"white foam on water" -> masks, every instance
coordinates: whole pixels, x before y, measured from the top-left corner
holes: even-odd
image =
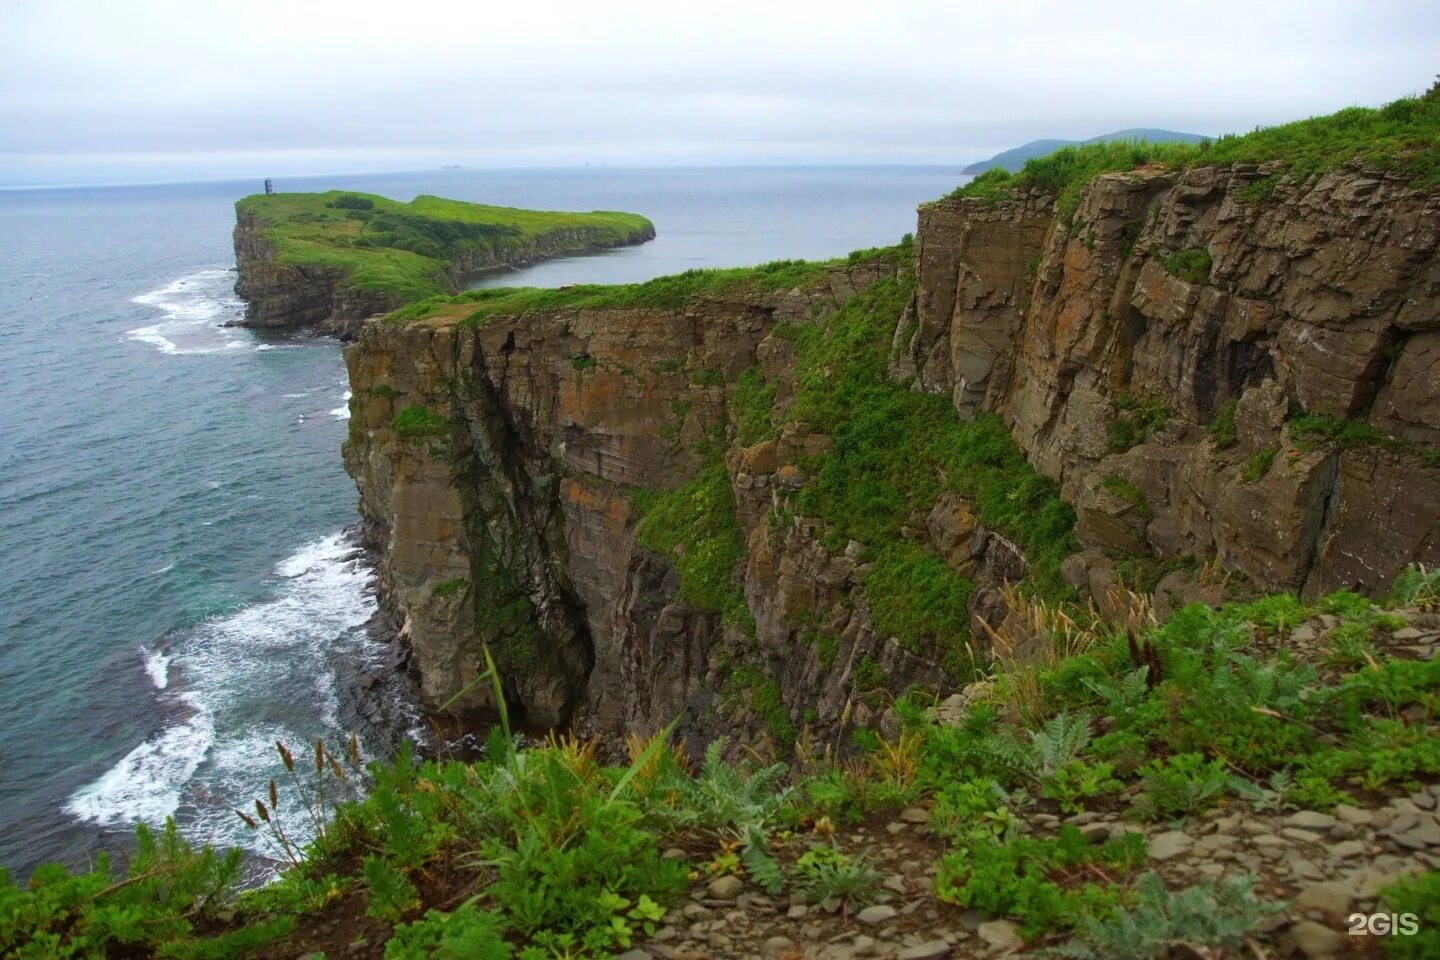
[[[176,563],[172,562],[165,565],[160,568],[150,571],[149,576],[158,576],[171,571],[174,567]]]
[[[149,650],[142,647],[143,664],[145,671],[157,689],[165,689],[168,684],[168,672],[171,657],[161,650]]]
[[[233,274],[227,269],[208,269],[189,274],[156,289],[132,298],[132,302],[157,309],[165,315],[162,321],[128,331],[126,337],[130,340],[155,346],[163,353],[173,355],[207,354],[245,348],[249,337],[223,325],[226,321],[238,319],[242,311],[242,303],[232,294]]]
[[[248,831],[232,809],[249,806],[273,777],[281,784],[281,808],[297,812],[284,824],[293,841],[304,842],[313,829],[303,814],[303,803],[281,768],[274,741],[283,740],[299,756],[311,749],[317,736],[339,745],[349,737],[341,725],[337,664],[361,662],[378,666],[384,655],[383,645],[370,643],[361,628],[375,612],[371,571],[340,533],[309,543],[275,566],[271,596],[237,611],[202,623],[169,647],[163,668],[151,653],[146,672],[166,678],[162,700],[188,709],[184,718],[138,746],[101,777],[72,796],[65,809],[76,817],[107,827],[157,821],[176,813],[183,833],[194,839],[225,845],[241,845],[261,855],[274,855],[262,836]]]
[[[349,402],[353,395],[352,391],[347,389],[341,398],[342,405],[329,411],[330,415],[338,419],[347,420],[351,417],[349,406]]]
[[[173,726],[136,747],[96,781],[73,794],[64,809],[72,815],[101,826],[115,826],[140,822],[159,823],[179,807],[182,789],[196,771],[213,742],[215,734],[213,718],[198,697],[183,693],[180,699],[194,711],[188,719]]]

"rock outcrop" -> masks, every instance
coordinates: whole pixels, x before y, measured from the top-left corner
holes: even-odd
[[[536,723],[649,732],[678,715],[697,742],[738,725],[792,737],[796,728],[886,721],[887,692],[949,682],[939,653],[878,630],[862,581],[870,565],[864,549],[793,506],[834,440],[787,414],[797,390],[795,325],[824,321],[860,291],[910,268],[883,257],[832,267],[821,279],[790,289],[700,293],[682,307],[567,308],[474,320],[463,305],[414,321],[366,324],[346,354],[354,397],[345,464],[358,483],[369,540],[384,554],[380,579],[385,606],[399,621],[426,704],[470,711],[490,707],[480,640],[496,652],[507,700]],[[1160,611],[1194,600],[1219,602],[1239,589],[1382,592],[1407,562],[1440,563],[1440,305],[1440,198],[1386,177],[1347,170],[1293,183],[1261,168],[1235,167],[1100,176],[1085,189],[1069,222],[1041,192],[1011,200],[947,200],[922,207],[915,247],[915,295],[896,322],[888,365],[894,382],[948,398],[960,419],[998,413],[1034,467],[1057,483],[1075,510],[1081,547],[1062,568],[1080,596],[1109,611],[1117,579],[1153,592]],[[659,553],[636,539],[639,491],[674,491],[722,463],[744,548],[737,569],[742,613],[686,602],[675,563],[690,545]],[[1024,548],[979,520],[975,505],[948,490],[898,531],[975,584],[968,606],[977,644],[1008,616],[1004,587],[1031,574]],[[773,392],[774,435],[742,443],[735,400],[742,373],[755,370]]]
[[[1320,593],[1344,586],[1381,592],[1408,561],[1440,562],[1440,469],[1436,469],[1440,381],[1440,195],[1409,188],[1402,178],[1349,170],[1295,182],[1265,168],[1240,165],[1172,173],[1151,170],[1099,176],[1085,189],[1069,224],[1053,215],[1054,199],[1039,192],[1010,201],[949,199],[922,207],[918,239],[920,287],[913,315],[898,328],[892,374],[922,390],[949,395],[962,418],[987,410],[1002,414],[1036,468],[1060,482],[1080,515],[1080,532],[1095,562],[1072,565],[1076,585],[1089,590],[1093,568],[1138,555],[1159,565],[1212,560],[1263,589]]]
[[[850,602],[856,563],[819,545],[817,526],[798,520],[781,531],[769,529],[773,494],[796,469],[792,461],[825,450],[826,438],[795,430],[725,457],[748,554],[744,575],[747,600],[756,621],[755,639],[714,611],[682,603],[672,562],[636,542],[632,493],[639,488],[675,489],[694,477],[727,434],[728,399],[739,373],[757,364],[776,374],[789,369],[788,340],[770,335],[776,328],[820,317],[895,267],[879,261],[838,267],[811,289],[697,298],[684,308],[561,311],[467,323],[443,316],[407,324],[369,323],[346,354],[354,396],[345,464],[357,481],[369,540],[382,551],[381,592],[408,643],[424,701],[434,708],[462,692],[451,708],[484,710],[491,690],[469,684],[482,669],[479,637],[489,639],[507,678],[507,698],[537,724],[565,723],[579,710],[601,729],[652,729],[677,715],[714,719],[734,651],[758,648],[786,674],[785,686],[819,684],[832,717],[843,711],[849,691],[849,669],[823,669],[813,652],[796,656],[792,614],[827,613]],[[938,674],[875,633],[862,605],[833,626],[847,661],[874,655],[901,677]],[[416,406],[435,414],[445,429],[420,437],[397,430],[397,414]]]

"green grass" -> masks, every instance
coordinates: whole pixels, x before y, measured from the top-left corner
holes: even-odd
[[[1216,413],[1207,428],[1213,443],[1220,449],[1226,449],[1238,443],[1238,430],[1236,420],[1238,400],[1232,399],[1222,405]]]
[[[392,426],[397,437],[404,439],[436,438],[446,436],[449,431],[449,425],[445,418],[421,405],[411,405],[398,412],[392,419]]]
[[[1262,918],[1284,906],[1265,903],[1242,877],[1230,888],[1166,884],[1149,868],[1144,837],[1131,829],[1094,841],[1073,824],[1036,831],[1037,815],[1124,811],[1127,819],[1154,829],[1198,829],[1207,811],[1258,809],[1272,816],[1354,802],[1372,810],[1440,776],[1435,704],[1440,691],[1440,662],[1397,659],[1382,653],[1329,676],[1273,643],[1303,621],[1328,613],[1359,637],[1388,633],[1401,618],[1353,593],[1342,591],[1307,603],[1286,593],[1216,609],[1191,604],[1165,624],[1134,631],[1081,624],[1071,657],[1005,664],[953,724],[933,724],[914,693],[891,701],[903,728],[892,740],[861,730],[845,762],[817,757],[801,769],[762,762],[749,750],[727,764],[723,739],[712,742],[697,773],[665,732],[635,745],[628,767],[606,765],[586,741],[562,737],[528,749],[517,744],[504,711],[479,760],[416,760],[409,751],[362,769],[358,754],[319,748],[323,763],[292,765],[305,806],[282,809],[266,784],[256,783],[254,807],[233,797],[247,825],[288,864],[271,885],[242,892],[241,853],[190,848],[174,829],[140,828],[126,871],[117,872],[103,855],[83,873],[41,865],[22,886],[0,869],[0,952],[7,956],[157,956],[184,959],[302,955],[313,931],[365,915],[367,935],[384,942],[386,959],[612,956],[654,935],[689,886],[728,871],[775,898],[838,896],[858,906],[876,882],[874,871],[824,872],[819,865],[865,864],[853,826],[916,804],[927,808],[935,897],[986,919],[1010,918],[1026,936],[1046,938],[1074,958],[1153,958],[1175,941],[1208,948],[1270,937]],[[1420,916],[1421,934],[1393,938],[1394,957],[1432,957],[1437,939],[1424,933],[1440,919],[1440,880],[1431,872],[1382,887],[1383,909]],[[777,683],[747,664],[734,669],[727,683],[781,745],[801,738]],[[853,667],[856,693],[883,705],[888,677],[873,656]],[[1411,569],[1395,601],[1411,604],[1434,594],[1436,575]],[[302,852],[286,839],[285,824],[313,814],[318,839]],[[827,847],[807,827],[824,822],[837,833]],[[503,694],[487,649],[487,672],[499,703]],[[1030,691],[1032,712],[1012,710],[1021,691]]]
[[[1303,448],[1308,449],[1325,444],[1333,444],[1339,447],[1349,449],[1371,446],[1378,446],[1394,449],[1401,449],[1409,446],[1401,440],[1383,432],[1362,420],[1341,420],[1325,416],[1303,414],[1291,418],[1288,422],[1292,438]]]
[[[1271,447],[1257,452],[1246,460],[1241,472],[1241,477],[1244,483],[1255,483],[1264,478],[1269,472],[1279,452],[1278,448]]]
[[[557,231],[583,229],[598,243],[620,243],[652,228],[649,221],[636,214],[613,212],[571,213],[539,211],[483,205],[425,195],[406,204],[375,195],[332,191],[321,194],[291,193],[249,196],[237,202],[237,211],[257,217],[263,225],[262,237],[273,246],[275,259],[289,265],[333,267],[346,272],[344,285],[409,302],[453,289],[446,272],[450,261],[462,253],[475,250],[502,264],[508,254]]]
[[[698,269],[634,284],[604,285],[576,285],[565,289],[512,287],[475,290],[456,295],[436,297],[385,317],[392,322],[403,322],[425,317],[440,306],[458,304],[473,306],[466,318],[467,323],[481,323],[494,315],[523,315],[542,311],[634,308],[679,309],[701,295],[718,296],[747,289],[780,290],[806,286],[822,277],[829,266],[836,262],[778,261],[754,267],[727,269]]]
[[[681,487],[668,492],[634,491],[631,500],[640,519],[636,528],[636,541],[670,560],[681,580],[678,599],[697,608],[720,612],[728,618],[747,616],[736,576],[743,553],[743,533],[736,516],[734,497],[724,465],[715,464]]]
[[[1045,157],[1029,160],[1017,174],[994,168],[954,191],[951,196],[998,200],[1016,198],[1037,187],[1056,196],[1059,213],[1068,221],[1077,207],[1081,187],[1101,173],[1128,171],[1151,165],[1180,170],[1204,165],[1242,163],[1276,163],[1292,178],[1303,179],[1352,161],[1400,174],[1419,187],[1440,185],[1440,87],[1438,83],[1421,96],[1398,99],[1380,108],[1352,107],[1330,114],[1191,145],[1114,142],[1063,148]],[[1245,201],[1261,200],[1273,193],[1278,181],[1271,178],[1246,187]]]
[[[1108,492],[1132,504],[1140,516],[1146,519],[1154,518],[1154,512],[1146,500],[1141,490],[1128,480],[1114,475],[1107,475],[1102,480],[1102,486]]]
[[[1208,251],[1201,249],[1187,249],[1165,257],[1163,263],[1167,271],[1172,275],[1191,283],[1202,284],[1208,281],[1212,265],[1212,259]]]
[[[432,590],[432,594],[437,597],[454,597],[469,587],[469,580],[462,577],[448,579],[437,584]]]
[[[825,520],[833,526],[829,546],[839,550],[851,539],[859,542],[872,566],[862,581],[878,628],[899,637],[911,650],[937,645],[959,667],[970,632],[964,604],[973,584],[941,561],[926,545],[905,539],[900,532],[913,516],[928,511],[943,492],[950,489],[971,501],[980,521],[1015,541],[1028,554],[1033,588],[1049,598],[1071,595],[1059,572],[1060,561],[1076,548],[1073,511],[1061,501],[1057,485],[1035,473],[999,418],[986,415],[963,422],[945,398],[912,391],[890,380],[885,366],[889,341],[914,288],[914,274],[907,269],[901,276],[883,278],[824,322],[786,328],[795,341],[795,401],[787,416],[831,437],[836,449],[803,466],[809,478],[790,506],[795,513]],[[912,264],[910,247],[903,244],[888,253],[896,267]]]
[[[424,438],[438,438],[449,434],[449,422],[442,416],[417,403],[400,410],[390,422],[398,438],[409,440]]]
[[[1287,423],[1291,438],[1298,450],[1309,451],[1324,447],[1347,449],[1377,448],[1397,453],[1415,455],[1424,467],[1431,469],[1440,468],[1440,452],[1420,449],[1415,443],[1386,433],[1363,420],[1353,419],[1338,419],[1322,415],[1303,413],[1297,408],[1292,411]]]
[[[1148,430],[1162,428],[1168,423],[1171,413],[1167,405],[1157,398],[1120,393],[1112,400],[1117,415],[1106,427],[1111,452],[1122,452],[1143,441]]]
[[[730,405],[730,411],[736,425],[736,442],[743,447],[748,447],[774,436],[776,431],[772,415],[772,411],[779,383],[767,383],[757,365],[744,370],[737,379]]]
[[[392,312],[384,318],[387,322],[404,323],[424,319],[447,307],[470,306],[463,321],[481,325],[493,316],[517,316],[539,312],[591,309],[681,309],[700,296],[719,297],[804,288],[822,280],[830,269],[883,255],[886,248],[854,251],[846,257],[822,261],[780,260],[749,267],[718,269],[695,269],[638,283],[609,285],[581,284],[565,288],[498,287],[467,291],[451,295],[435,295]],[[682,360],[660,362],[651,368],[656,372],[676,372],[684,366]]]

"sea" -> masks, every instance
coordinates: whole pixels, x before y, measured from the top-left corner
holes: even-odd
[[[383,757],[424,727],[401,682],[387,677],[391,652],[377,623],[373,565],[355,539],[356,493],[339,460],[350,400],[338,341],[240,329],[231,238],[234,200],[263,188],[256,180],[181,184],[0,190],[0,866],[19,879],[47,860],[85,867],[103,851],[123,855],[137,823],[161,824],[169,816],[192,842],[244,847],[262,864],[272,851],[236,816],[277,779],[283,810],[301,806],[274,744],[279,740],[304,757],[318,738],[338,749],[354,732],[366,757]],[[914,228],[916,204],[941,196],[965,180],[956,167],[775,167],[755,168],[476,170],[275,179],[280,191],[358,190],[406,201],[421,193],[531,209],[639,211],[656,223],[657,239],[641,246],[561,259],[478,278],[476,286],[631,282],[694,268],[737,266],[790,258],[826,258],[895,241]],[[290,830],[304,840],[305,821],[291,820]]]

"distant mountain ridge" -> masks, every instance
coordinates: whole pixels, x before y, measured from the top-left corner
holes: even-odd
[[[969,165],[961,172],[965,174],[979,174],[997,167],[1013,172],[1018,172],[1027,160],[1046,155],[1066,146],[1076,146],[1102,142],[1128,140],[1145,140],[1149,142],[1172,142],[1195,143],[1207,138],[1203,135],[1155,128],[1128,128],[1084,140],[1043,139],[1033,141],[1002,152],[989,159]]]

